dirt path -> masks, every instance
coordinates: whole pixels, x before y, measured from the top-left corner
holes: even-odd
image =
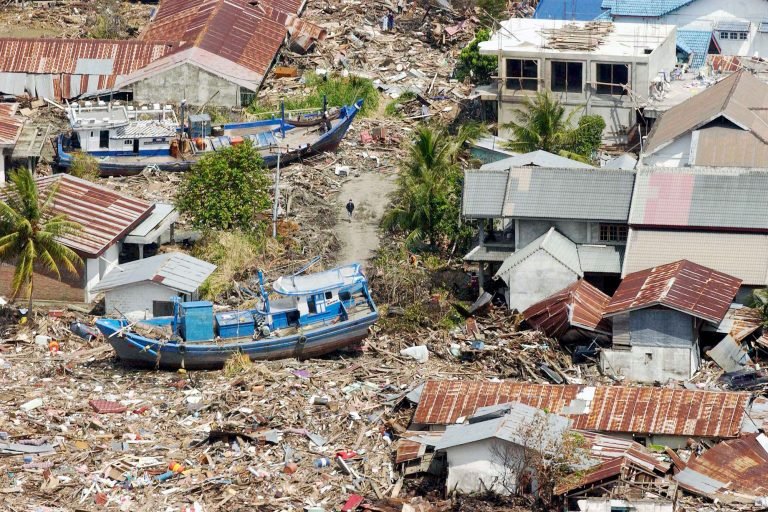
[[[337,257],[337,264],[341,265],[353,262],[359,262],[365,267],[368,259],[372,257],[380,242],[378,228],[379,223],[390,200],[390,195],[396,188],[396,176],[375,171],[362,171],[359,176],[354,176],[344,183],[337,198],[338,216],[335,232],[341,243],[341,248]],[[350,223],[345,208],[346,203],[351,198],[355,204],[354,215]]]

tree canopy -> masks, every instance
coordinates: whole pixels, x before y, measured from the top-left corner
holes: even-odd
[[[188,214],[194,227],[204,230],[223,230],[238,229],[248,232],[254,230],[256,226],[255,215],[269,207],[271,203],[268,189],[270,182],[264,171],[264,163],[259,153],[249,140],[217,152],[204,155],[184,177],[180,185],[176,199],[176,205],[180,212]]]
[[[473,83],[480,84],[486,84],[491,82],[491,77],[497,73],[498,63],[498,59],[493,56],[482,56],[479,52],[479,43],[490,39],[490,31],[487,29],[481,29],[477,31],[476,36],[460,53],[455,73],[457,79],[462,81],[469,75]]]
[[[11,173],[5,201],[0,201],[0,261],[15,263],[15,269],[11,285],[12,301],[22,294],[27,296],[31,308],[33,298],[35,269],[39,264],[61,280],[61,268],[74,275],[78,274],[78,267],[82,266],[82,260],[75,252],[58,241],[58,237],[76,233],[82,228],[79,224],[69,221],[64,214],[54,215],[51,209],[58,188],[54,182],[42,195],[32,174],[28,169],[21,169]]]

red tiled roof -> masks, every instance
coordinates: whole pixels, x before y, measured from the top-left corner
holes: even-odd
[[[611,316],[623,312],[659,305],[675,309],[717,324],[723,319],[739,289],[742,281],[734,277],[685,260],[679,261],[632,273],[625,277],[605,309],[604,316]]]
[[[677,389],[642,387],[593,387],[578,385],[542,385],[507,381],[497,382],[473,381],[427,381],[413,419],[414,424],[430,424],[445,425],[455,423],[458,419],[472,414],[480,407],[517,402],[572,418],[575,429],[603,432],[678,435],[727,438],[739,435],[742,420],[750,397],[750,393],[700,391]]]
[[[58,174],[51,176],[36,179],[41,193],[55,183],[59,186],[53,201],[52,210],[55,214],[65,214],[69,220],[81,224],[83,229],[76,235],[67,236],[62,239],[63,244],[89,257],[97,257],[143,220],[150,214],[154,206],[147,202],[122,195],[93,183],[67,174]]]
[[[528,323],[548,336],[557,338],[563,334],[571,327],[576,327],[591,331],[595,331],[611,335],[611,321],[603,318],[603,310],[610,300],[608,296],[584,280],[579,280],[566,288],[527,308],[522,314]]]
[[[14,145],[18,139],[24,124],[24,118],[16,115],[18,103],[0,103],[0,145]]]

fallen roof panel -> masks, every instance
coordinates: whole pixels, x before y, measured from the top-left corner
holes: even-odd
[[[560,291],[526,309],[522,314],[525,319],[530,325],[546,334],[547,336],[556,338],[562,335],[571,327],[575,327],[611,335],[611,321],[603,318],[603,310],[611,298],[606,295],[586,281],[582,279]]]
[[[512,402],[519,402],[572,418],[575,428],[589,431],[712,437],[734,437],[739,435],[742,421],[750,397],[749,393],[707,391],[642,387],[596,387],[577,385],[544,385],[507,381],[496,382],[478,381],[427,381],[413,419],[413,424],[430,425],[446,425],[456,423],[458,419],[471,415],[480,407]]]

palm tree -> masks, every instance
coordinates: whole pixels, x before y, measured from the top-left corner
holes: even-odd
[[[461,177],[461,170],[457,160],[466,142],[479,136],[485,130],[477,125],[469,124],[463,126],[455,136],[451,136],[444,128],[426,125],[417,128],[415,139],[409,150],[409,157],[403,166],[399,179],[399,188],[396,194],[394,207],[384,215],[382,224],[385,229],[408,232],[406,243],[410,244],[417,241],[425,241],[433,248],[437,242],[441,223],[447,220],[446,216],[454,202],[458,201],[457,187]]]
[[[73,251],[59,242],[58,237],[78,232],[81,228],[79,224],[67,220],[65,214],[55,215],[51,212],[53,200],[58,188],[55,183],[41,196],[32,173],[25,169],[20,169],[11,174],[4,201],[0,200],[0,261],[15,261],[15,269],[11,285],[12,300],[16,299],[22,292],[27,296],[31,310],[34,287],[34,271],[36,266],[41,265],[61,280],[60,267],[73,274],[78,275],[77,267],[83,264],[81,258]]]
[[[503,126],[513,132],[514,140],[510,142],[508,147],[514,151],[527,152],[542,150],[557,154],[570,153],[564,156],[571,157],[572,153],[566,149],[571,145],[572,125],[573,117],[579,112],[575,110],[566,115],[564,106],[546,90],[537,92],[533,98],[526,98],[524,108],[518,108],[513,111],[514,120]]]

